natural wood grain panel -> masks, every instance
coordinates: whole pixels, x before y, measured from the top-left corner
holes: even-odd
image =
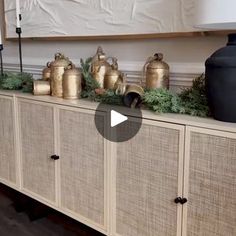
[[[60,110],[60,142],[61,164],[61,201],[62,207],[70,210],[75,213],[79,214],[96,223],[104,226],[104,193],[105,189],[104,182],[104,139],[97,131],[94,122],[94,114],[88,114],[78,111],[74,111]],[[101,115],[101,124],[104,128],[104,117]]]
[[[23,182],[23,188],[39,195],[50,201],[55,201],[55,162],[50,157],[54,154],[54,130],[53,107],[41,104],[36,104],[24,101],[19,101],[19,111],[21,139],[21,150]]]
[[[13,103],[12,99],[9,99],[0,97],[0,178],[1,178],[12,183],[16,184],[16,157],[14,139],[14,120]]]
[[[126,236],[176,236],[177,232],[177,207],[173,200],[178,196],[178,183],[179,139],[180,131],[145,124],[134,138],[127,142],[118,144],[117,158],[116,189],[116,231],[119,235]]]
[[[191,132],[190,153],[189,178],[189,198],[187,218],[187,236],[236,236],[236,139],[228,138],[215,135],[203,134],[195,132]]]

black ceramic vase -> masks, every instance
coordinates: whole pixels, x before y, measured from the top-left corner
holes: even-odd
[[[236,122],[236,34],[230,34],[227,46],[216,51],[206,62],[206,84],[207,94],[211,111],[214,118],[221,121],[230,122]]]

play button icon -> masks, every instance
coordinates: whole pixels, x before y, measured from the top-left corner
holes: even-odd
[[[96,110],[95,117],[95,124],[98,131],[103,137],[110,141],[115,142],[123,142],[127,141],[132,138],[137,134],[141,127],[142,123],[142,114],[140,109],[133,109],[120,106],[113,106],[100,103]]]
[[[120,113],[113,110],[111,110],[111,127],[114,127],[128,120],[128,117],[123,115]]]

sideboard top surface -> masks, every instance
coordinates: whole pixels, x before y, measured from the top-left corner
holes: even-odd
[[[156,120],[154,121],[164,122],[181,125],[198,127],[202,128],[206,128],[223,131],[236,133],[236,123],[230,123],[218,121],[211,118],[202,118],[193,116],[177,114],[169,114],[171,113],[163,114],[158,114],[152,111],[148,110],[142,110],[143,119]],[[5,96],[26,99],[38,102],[43,102],[58,105],[84,109],[95,111],[99,103],[89,101],[84,99],[74,100],[69,100],[48,96],[35,96],[29,93],[23,93],[19,91],[12,91],[0,90],[0,96]],[[124,113],[132,116],[132,110],[128,108],[124,108]]]

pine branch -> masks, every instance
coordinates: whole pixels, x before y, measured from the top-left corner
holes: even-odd
[[[0,78],[0,87],[1,89],[12,90],[21,90],[24,92],[32,92],[33,88],[33,77],[31,74],[25,73],[17,73],[7,72],[2,76]]]
[[[121,95],[117,95],[113,90],[107,90],[104,94],[100,95],[96,95],[95,97],[95,101],[107,104],[114,105],[123,105],[123,97]]]
[[[205,86],[205,79],[204,75],[198,77],[193,81],[193,85],[191,88],[185,89],[179,94],[176,95],[165,89],[157,89],[146,91],[144,97],[144,103],[152,110],[156,112],[163,113],[173,113],[188,114],[194,116],[208,117],[210,114],[208,103]]]
[[[144,97],[143,100],[146,105],[152,110],[156,112],[163,113],[181,113],[182,111],[181,103],[180,100],[177,95],[174,94],[169,91],[170,90],[164,89],[152,89],[154,90],[149,90],[145,91]]]
[[[92,91],[100,87],[98,82],[93,78],[91,73],[90,70],[92,59],[93,58],[88,58],[85,62],[82,58],[80,62],[81,62],[82,73],[85,84],[84,89],[84,91],[86,92],[82,93],[82,97],[85,97],[89,95],[91,91]]]

